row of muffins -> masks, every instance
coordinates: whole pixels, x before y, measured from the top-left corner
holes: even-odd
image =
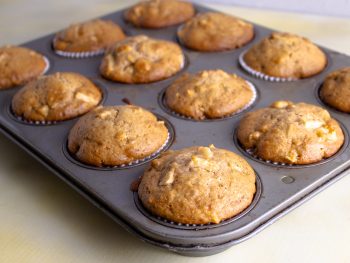
[[[94,55],[107,52],[101,64],[101,74],[108,79],[119,82],[132,83],[147,83],[167,78],[179,71],[184,66],[184,57],[180,47],[174,43],[149,38],[145,36],[139,36],[127,38],[120,27],[111,21],[97,19],[83,23],[73,25],[55,35],[52,46],[57,54],[71,56],[83,56]],[[220,13],[210,12],[199,14],[193,17],[188,15],[184,17],[177,15],[180,20],[175,21],[173,17],[182,5],[191,6],[191,4],[172,0],[155,0],[144,2],[133,7],[126,11],[125,16],[127,20],[138,26],[150,27],[147,18],[157,16],[159,22],[164,26],[175,23],[187,22],[178,29],[179,42],[192,49],[200,51],[218,51],[234,49],[242,46],[248,43],[253,39],[254,31],[252,24],[243,21],[231,16]],[[270,36],[265,38],[246,52],[241,63],[250,72],[257,72],[269,76],[295,79],[309,77],[322,71],[327,63],[326,55],[316,46],[306,39],[288,33],[274,33]],[[17,50],[2,50],[3,57],[8,56],[11,60],[11,52],[20,52]],[[2,88],[18,84],[18,80],[11,84],[2,84]],[[22,71],[30,69],[22,66]],[[35,70],[40,72],[39,65]],[[141,21],[146,21],[144,25]],[[29,73],[28,78],[32,77]]]
[[[150,112],[136,106],[95,107],[101,101],[101,93],[93,84],[72,73],[56,73],[42,78],[29,84],[15,95],[12,105],[15,114],[21,115],[28,120],[38,112],[44,116],[55,116],[51,111],[68,109],[64,115],[66,119],[91,111],[79,119],[69,133],[68,148],[71,153],[82,162],[97,166],[123,164],[149,156],[160,151],[166,143],[169,135],[166,125]],[[138,191],[141,201],[148,210],[157,215],[175,222],[195,224],[218,223],[237,214],[249,206],[256,190],[254,171],[244,159],[229,151],[212,146],[206,147],[193,146],[182,150],[166,152],[152,162],[142,178]],[[280,100],[269,107],[249,113],[242,118],[238,131],[238,139],[245,149],[253,148],[257,155],[266,160],[299,164],[316,162],[335,154],[344,142],[344,136],[337,122],[330,117],[328,112],[316,106],[302,103],[297,104]],[[173,105],[173,110],[196,119],[215,118],[236,112],[249,103],[254,95],[254,91],[245,80],[219,70],[215,70],[183,75],[170,86],[166,93],[167,105]],[[26,107],[26,102],[40,98],[37,102],[32,103],[27,115],[16,113],[16,109]],[[333,77],[330,91],[337,88],[336,77]],[[220,107],[218,98],[227,96],[227,101]],[[140,61],[140,68],[147,68],[147,63]],[[85,84],[75,87],[76,81]],[[64,86],[70,82],[65,92]],[[182,107],[175,107],[182,102]]]

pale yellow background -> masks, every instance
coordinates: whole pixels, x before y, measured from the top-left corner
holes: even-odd
[[[90,204],[16,146],[0,135],[0,262],[148,262],[152,263],[163,262],[171,263],[176,262],[350,262],[350,176],[346,177],[302,206],[286,216],[256,236],[220,254],[205,258],[189,258],[173,254],[145,243],[128,233]],[[20,43],[62,28],[72,22],[80,21],[114,11],[129,4],[134,1],[82,0],[78,1],[0,0],[0,45],[11,43]],[[299,33],[312,39],[319,44],[350,54],[350,20],[315,16],[254,10],[217,5],[213,7],[264,25],[281,30]]]

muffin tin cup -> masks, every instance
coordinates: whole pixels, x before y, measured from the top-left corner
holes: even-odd
[[[68,138],[66,139],[64,144],[63,145],[63,150],[65,157],[75,164],[88,169],[106,171],[124,169],[132,168],[136,166],[142,165],[154,159],[159,156],[162,152],[166,151],[171,145],[175,137],[174,130],[169,121],[165,120],[165,118],[161,117],[158,115],[156,115],[160,121],[164,121],[168,130],[168,132],[166,140],[160,148],[152,154],[141,159],[137,159],[125,164],[118,165],[112,166],[103,166],[99,167],[84,163],[77,158],[74,154],[69,151],[68,146]]]
[[[101,55],[105,53],[105,49],[101,49],[93,51],[75,52],[64,51],[55,49],[55,45],[54,44],[56,40],[56,38],[54,38],[52,44],[52,48],[57,55],[67,58],[78,59],[88,58]]]
[[[240,65],[246,72],[255,77],[259,79],[263,79],[264,80],[274,82],[287,82],[296,81],[300,79],[294,78],[288,78],[278,77],[267,75],[261,72],[257,71],[253,69],[249,66],[247,64],[244,60],[244,55],[246,54],[247,50],[245,50],[239,55],[239,59],[238,60]]]
[[[224,226],[224,225],[229,224],[248,214],[256,205],[261,197],[262,190],[262,186],[261,179],[255,171],[256,179],[256,191],[252,200],[251,204],[239,213],[230,218],[224,220],[217,224],[213,223],[205,224],[198,224],[180,223],[169,220],[153,214],[146,209],[139,198],[137,191],[134,192],[134,201],[136,206],[142,214],[150,219],[155,222],[163,225],[169,227],[184,230],[196,230],[194,231],[202,230],[211,229]]]
[[[252,82],[245,80],[248,85],[253,93],[253,95],[251,99],[246,105],[235,112],[231,114],[222,117],[209,119],[210,118],[201,119],[203,120],[198,120],[188,116],[184,115],[181,114],[171,109],[167,104],[165,98],[165,93],[167,89],[166,87],[159,95],[158,100],[161,107],[170,114],[178,118],[194,121],[201,122],[206,122],[223,120],[231,118],[241,114],[249,109],[253,107],[258,98],[258,91]]]
[[[107,91],[106,87],[99,82],[92,80],[96,86],[100,89],[102,96],[102,97],[99,103],[88,111],[68,119],[62,120],[49,121],[41,120],[43,121],[35,120],[28,120],[23,117],[24,116],[19,116],[15,114],[12,108],[12,101],[7,102],[7,113],[10,117],[16,121],[26,125],[43,126],[48,126],[60,124],[79,118],[83,115],[87,113],[96,107],[100,106],[104,104],[107,98]]]
[[[243,154],[251,159],[264,164],[280,168],[298,168],[296,169],[311,167],[324,164],[335,159],[340,155],[347,149],[349,142],[349,135],[348,131],[342,123],[337,120],[343,132],[344,136],[344,140],[343,144],[338,150],[338,151],[331,156],[329,157],[313,163],[305,164],[294,164],[278,162],[270,160],[266,160],[262,158],[255,154],[255,150],[253,149],[246,149],[242,146],[237,137],[238,127],[235,128],[234,133],[233,139],[235,144],[237,147]]]
[[[322,99],[320,94],[322,87],[324,83],[325,82],[322,82],[316,86],[315,91],[315,96],[320,104],[328,110],[330,110],[336,113],[341,114],[346,116],[350,116],[350,113],[348,112],[342,111],[329,104]]]

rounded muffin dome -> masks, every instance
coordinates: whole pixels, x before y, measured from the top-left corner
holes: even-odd
[[[270,107],[259,109],[255,111],[247,113],[240,121],[237,134],[238,139],[244,149],[250,149],[259,157],[265,160],[276,162],[292,164],[309,164],[317,162],[334,155],[341,147],[344,141],[344,135],[342,130],[337,121],[332,118],[328,112],[324,109],[315,105],[303,103],[295,103],[288,101],[276,101]]]
[[[184,67],[185,59],[180,47],[176,44],[169,41],[154,39],[144,35],[137,36],[131,37],[119,42],[107,51],[102,61],[100,68],[101,75],[112,81],[127,83],[148,83],[165,79],[172,76]]]
[[[209,12],[205,13],[200,13],[181,26],[178,31],[178,37],[185,46],[191,49],[205,52],[229,50],[238,48],[245,45],[253,39],[254,35],[254,30],[253,25],[237,18],[229,15],[217,12]]]
[[[248,106],[254,101],[255,95],[255,90],[248,82],[234,74],[230,74],[220,70],[206,70],[193,74],[185,73],[173,82],[167,89],[165,93],[165,101],[167,106],[174,111],[180,114],[194,119],[201,120],[207,118],[209,119],[220,118],[233,114],[240,111]]]
[[[44,74],[48,67],[48,62],[45,57],[33,50],[24,47],[10,46],[0,47],[0,90],[14,87],[19,85],[23,85],[43,74]]]
[[[138,190],[139,197],[146,209],[158,216],[174,222],[188,224],[198,224],[219,223],[240,213],[250,205],[253,199],[256,189],[255,181],[256,177],[254,171],[244,159],[234,153],[227,150],[216,148],[212,145],[208,147],[195,146],[175,151],[169,151],[165,152],[158,158],[152,161],[151,166],[144,172]]]
[[[59,72],[54,74],[42,76],[35,80],[29,83],[17,92],[13,98],[12,103],[12,109],[15,114],[29,121],[61,121],[73,118],[83,114],[87,112],[98,105],[102,98],[101,90],[91,81],[87,78],[79,74],[70,72]]]
[[[187,20],[192,17],[195,13],[194,7],[191,3],[182,1],[174,0],[149,0],[138,3],[127,10],[124,14],[125,19],[129,22],[131,22],[134,26],[146,28],[161,28],[170,26],[178,24],[183,22]]]
[[[80,118],[70,131],[68,139],[68,149],[72,155],[84,163],[99,167],[104,166],[116,166],[130,163],[134,161],[149,157],[162,149],[166,143],[169,135],[168,130],[163,121],[159,121],[155,115],[148,111],[140,107],[132,105],[124,105],[122,106],[113,106],[99,107]]]
[[[271,35],[263,39],[248,50],[243,57],[245,63],[254,70],[270,76],[276,77],[296,79],[306,78],[319,73],[326,67],[327,59],[324,52],[306,38],[287,33],[272,33]]]

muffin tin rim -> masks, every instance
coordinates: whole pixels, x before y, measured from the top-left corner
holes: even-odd
[[[138,191],[133,191],[134,206],[136,206],[137,210],[147,218],[155,222],[164,226],[181,230],[199,231],[204,230],[222,227],[238,220],[250,213],[257,205],[262,197],[263,187],[262,181],[258,173],[254,170],[256,180],[255,181],[256,191],[250,204],[243,210],[239,213],[234,216],[224,220],[217,224],[213,223],[205,224],[193,224],[179,223],[171,221],[156,215],[147,210],[142,203],[138,195]]]

